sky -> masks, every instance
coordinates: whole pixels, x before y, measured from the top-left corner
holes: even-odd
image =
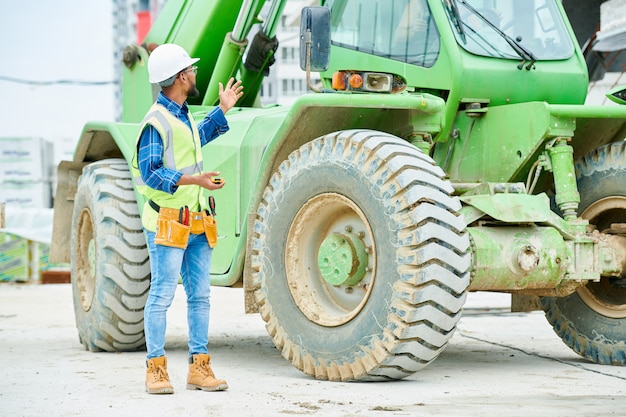
[[[114,120],[114,86],[109,83],[103,86],[59,84],[58,80],[70,80],[92,82],[113,82],[113,51],[112,0],[26,0],[18,1],[0,0],[0,111],[0,137],[42,137],[51,141],[67,141],[77,140],[85,123],[90,120]],[[7,77],[28,81],[24,83],[6,81]],[[35,85],[39,82],[51,82],[51,85]]]

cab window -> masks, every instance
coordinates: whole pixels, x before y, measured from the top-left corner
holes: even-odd
[[[438,56],[440,48],[440,42],[439,33],[431,14],[426,0],[336,0],[330,2],[331,18],[332,43],[339,46],[424,67],[431,67],[435,62]]]
[[[455,36],[459,45],[469,52],[478,55],[508,59],[519,59],[519,54],[512,44],[516,43],[538,60],[556,60],[569,58],[574,52],[574,48],[560,13],[554,1],[542,0],[466,0],[449,3],[457,7],[456,11],[449,7],[448,13]]]

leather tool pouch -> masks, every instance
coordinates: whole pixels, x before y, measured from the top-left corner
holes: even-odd
[[[213,248],[217,245],[217,225],[214,216],[210,215],[205,212],[203,214],[204,232],[210,247]]]
[[[157,222],[157,229],[155,239],[155,244],[184,249],[187,247],[191,227],[183,224],[179,222],[179,210],[161,207],[159,211]]]
[[[205,229],[204,224],[204,217],[202,212],[192,212],[191,215],[191,233],[194,234],[200,234],[204,233]]]

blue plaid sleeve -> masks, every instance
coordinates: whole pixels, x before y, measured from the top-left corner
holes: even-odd
[[[147,125],[140,137],[138,155],[138,163],[141,176],[146,185],[151,188],[171,194],[175,192],[178,187],[176,184],[182,175],[181,172],[167,168],[163,164],[163,145],[162,140],[157,130],[152,125]]]
[[[203,146],[210,142],[229,130],[228,124],[224,114],[219,106],[217,106],[202,120],[197,125],[200,136],[202,146]]]

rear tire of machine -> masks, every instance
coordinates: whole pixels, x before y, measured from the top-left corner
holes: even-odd
[[[564,343],[579,355],[595,363],[607,365],[626,365],[626,288],[615,285],[615,281],[610,278],[602,278],[600,282],[591,282],[566,297],[543,297],[541,300],[547,319]],[[626,223],[626,142],[616,142],[598,148],[576,161],[576,172],[581,201],[579,207],[579,215],[586,219],[600,231],[609,229],[613,223]]]
[[[121,159],[107,159],[87,165],[79,178],[72,216],[71,245],[70,259],[74,308],[79,339],[87,351],[133,351],[145,348],[143,328],[143,310],[148,293],[150,281],[149,258],[134,191],[127,163]]]

